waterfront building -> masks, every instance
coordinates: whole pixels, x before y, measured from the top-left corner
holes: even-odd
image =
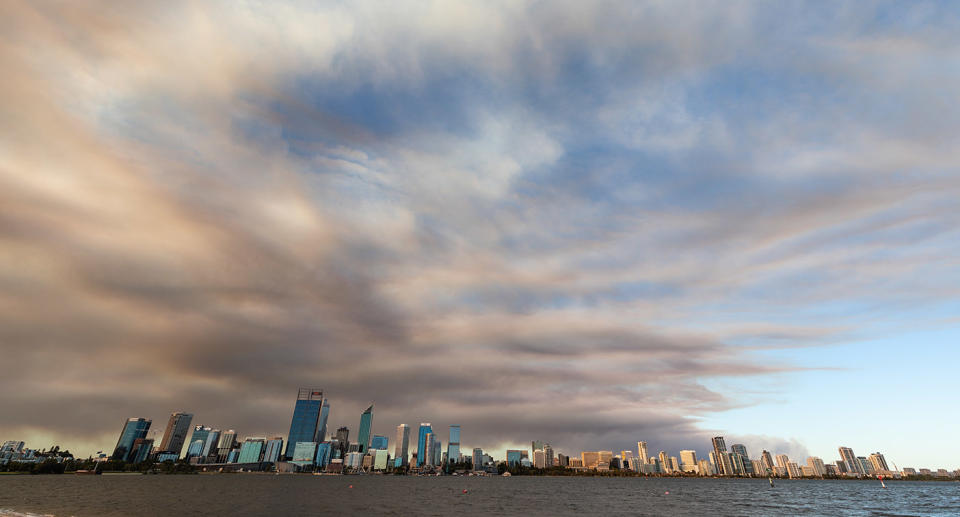
[[[287,437],[286,457],[291,458],[295,453],[296,444],[300,442],[308,443],[317,441],[317,436],[319,429],[319,422],[323,399],[323,391],[317,388],[308,388],[300,387],[298,392],[290,427]]]
[[[571,457],[568,460],[568,467],[572,469],[580,469],[584,468],[583,458]],[[582,457],[582,452],[581,455]]]
[[[473,451],[473,455],[472,459],[473,463],[473,470],[481,470],[483,467],[483,453],[481,448],[474,448]]]
[[[728,452],[727,454],[729,461],[731,465],[732,473],[735,475],[746,475],[746,466],[741,455],[733,452]]]
[[[875,470],[871,462],[867,458],[862,456],[858,456],[857,460],[866,475],[871,476],[875,474]]]
[[[191,426],[193,415],[189,413],[177,412],[173,412],[170,417],[158,450],[163,452],[176,454],[178,460]]]
[[[318,444],[314,462],[319,468],[325,468],[329,464],[332,459],[332,451],[333,449],[331,441],[325,441]]]
[[[231,429],[221,434],[218,446],[217,457],[217,462],[229,462],[228,460],[230,452],[237,446],[236,437],[237,432]]]
[[[557,454],[557,465],[563,467],[568,467],[569,465],[569,456],[567,456],[563,454]]]
[[[197,457],[201,457],[204,445],[204,441],[198,439],[190,443],[188,447],[187,453],[185,457],[187,459],[191,459]]]
[[[334,457],[344,458],[349,449],[349,430],[346,426],[338,428],[334,442],[338,443],[339,453],[334,452]]]
[[[858,460],[852,449],[848,447],[842,446],[838,448],[841,460],[846,464],[847,471],[853,473],[860,475],[865,475],[866,473],[862,465]]]
[[[814,477],[815,476],[821,477],[826,474],[826,469],[824,463],[821,458],[817,457],[807,457],[807,465],[812,469]]]
[[[378,435],[374,435],[371,440],[370,449],[387,450],[388,448],[388,439],[386,436]]]
[[[800,465],[800,472],[801,476],[806,478],[809,477],[816,477],[818,476],[814,468],[808,465]]]
[[[186,456],[187,459],[194,457],[200,457],[204,456],[203,451],[206,440],[212,430],[210,427],[206,427],[202,425],[195,425],[189,442],[190,444]],[[200,443],[199,447],[195,447],[195,444],[199,441]]]
[[[870,454],[869,459],[876,472],[883,473],[888,473],[890,469],[889,468],[884,456],[878,452]]]
[[[680,450],[680,469],[686,473],[698,473],[698,462],[695,450]]]
[[[140,463],[148,460],[152,451],[154,444],[154,439],[139,438],[134,441],[129,460],[131,463]]]
[[[161,452],[156,455],[155,462],[159,463],[168,462],[166,461],[175,462],[179,460],[179,454],[170,452]]]
[[[709,461],[705,459],[700,459],[698,462],[698,473],[702,476],[710,476],[715,474],[715,473]]]
[[[363,454],[358,452],[348,452],[344,459],[343,466],[346,468],[350,468],[357,469],[362,468]]]
[[[627,469],[635,471],[637,470],[636,462],[633,456],[632,451],[628,450],[622,450],[620,453],[621,465],[621,469]]]
[[[314,464],[319,443],[310,441],[311,442],[299,442],[294,446],[293,455],[291,462],[301,466]]]
[[[662,468],[665,473],[671,473],[672,471],[671,465],[668,456],[666,452],[661,450],[658,455],[658,459],[662,467]]]
[[[149,419],[133,417],[126,420],[111,458],[115,460],[129,461],[135,440],[145,438],[152,422],[153,421]]]
[[[766,475],[773,472],[774,465],[774,461],[771,453],[767,450],[763,450],[761,456],[761,460],[763,468],[762,474]]]
[[[726,447],[724,438],[720,436],[712,437],[712,445],[718,474],[723,475],[730,475],[732,470],[729,464],[729,458],[726,454]]]
[[[447,462],[452,463],[458,463],[461,461],[460,456],[460,439],[461,429],[460,425],[449,425],[449,439],[447,449]]]
[[[776,466],[781,468],[786,469],[789,462],[789,457],[785,454],[780,454],[775,457],[776,461]]]
[[[508,467],[511,466],[520,465],[522,460],[526,455],[526,451],[516,450],[506,450],[506,460]]]
[[[554,466],[555,462],[555,455],[554,451],[552,447],[549,443],[546,443],[543,449],[545,457],[545,462],[548,468]]]
[[[372,424],[373,403],[361,414],[360,424],[357,436],[358,444],[359,444],[358,451],[362,453],[370,448],[370,439]]]
[[[750,460],[750,461],[754,475],[765,475],[766,470],[763,466],[763,463],[761,459]]]
[[[648,456],[647,443],[644,441],[638,441],[638,458],[641,463],[648,463]]]
[[[427,445],[426,441],[427,435],[433,432],[431,423],[421,423],[419,428],[417,456],[416,463],[417,466],[423,466],[427,461]]]
[[[402,424],[397,427],[396,436],[394,458],[394,466],[397,467],[407,466],[410,428],[407,424]]]
[[[581,456],[582,466],[587,469],[596,469],[600,461],[599,453],[594,451],[582,451]]]
[[[793,462],[787,462],[787,471],[789,478],[793,479],[801,477],[801,473],[797,463]]]
[[[543,449],[538,449],[533,451],[533,466],[539,469],[543,469],[547,467],[546,463],[545,456]]]
[[[221,437],[221,431],[218,429],[212,429],[207,435],[201,455],[205,461],[211,454],[216,455],[219,441]]]
[[[257,463],[261,461],[264,452],[266,441],[266,437],[257,437],[251,438],[246,438],[241,446],[237,462],[240,463]]]
[[[283,447],[283,438],[279,436],[276,436],[266,442],[262,461],[274,463],[280,461],[280,459]]]
[[[731,452],[736,455],[740,456],[739,461],[733,461],[735,469],[740,468],[740,475],[754,475],[756,472],[747,452],[745,445],[741,444],[733,444],[731,447]]]
[[[439,438],[435,436],[433,442],[431,450],[430,448],[431,453],[432,465],[435,466],[439,466],[443,464],[442,455],[442,442]]]
[[[389,458],[388,450],[384,449],[376,449],[376,451],[373,460],[373,469],[380,471],[386,470]]]

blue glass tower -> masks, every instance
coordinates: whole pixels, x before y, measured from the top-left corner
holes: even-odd
[[[359,452],[363,453],[369,448],[372,423],[372,417],[373,405],[371,404],[362,414],[357,438],[359,447]]]
[[[421,423],[420,425],[418,439],[417,462],[417,466],[423,466],[426,461],[429,454],[426,447],[427,445],[427,434],[433,433],[431,423]]]
[[[320,442],[326,441],[328,439],[327,434],[327,423],[330,410],[330,405],[328,400],[324,399],[322,403],[318,431],[315,441]]]
[[[117,460],[129,461],[135,440],[145,438],[152,422],[150,419],[138,418],[130,418],[124,425],[113,454],[111,458]]]
[[[293,415],[287,441],[285,456],[291,458],[298,442],[314,442],[317,435],[323,396],[322,390],[314,388],[300,388]]]
[[[460,425],[450,425],[449,432],[449,441],[447,451],[448,463],[458,463],[460,460]]]
[[[375,449],[381,450],[380,449],[386,450],[388,447],[388,439],[386,436],[378,435],[374,435],[372,438],[370,448]]]

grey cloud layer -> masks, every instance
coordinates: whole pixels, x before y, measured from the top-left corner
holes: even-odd
[[[172,410],[192,410],[200,421],[250,434],[285,433],[295,386],[320,384],[334,400],[333,422],[354,426],[354,414],[375,400],[378,433],[402,422],[461,423],[467,445],[489,446],[541,437],[564,448],[627,447],[643,437],[656,449],[688,447],[705,438],[695,417],[749,402],[705,387],[705,380],[724,376],[777,375],[792,366],[759,361],[750,349],[817,345],[850,336],[857,319],[808,317],[817,304],[871,301],[879,306],[956,298],[955,278],[959,183],[956,168],[956,106],[943,106],[936,95],[957,87],[955,77],[897,78],[933,51],[924,45],[957,42],[937,26],[915,38],[863,21],[863,39],[798,23],[776,38],[764,28],[770,19],[786,17],[795,7],[651,4],[455,4],[417,4],[414,13],[291,4],[243,8],[184,3],[170,8],[16,3],[3,7],[0,159],[0,345],[24,367],[6,368],[0,433],[56,439],[69,447],[108,447],[121,419],[135,414],[161,419]],[[782,80],[783,100],[771,98],[778,87],[742,84],[734,78],[751,66]],[[857,65],[862,55],[886,55],[880,83]],[[910,109],[877,123],[891,93]],[[945,130],[934,138],[903,127],[926,127],[929,118]],[[863,14],[842,9],[809,17],[837,15],[849,23]],[[851,109],[831,101],[869,90]],[[775,56],[788,48],[796,52],[787,68]]]

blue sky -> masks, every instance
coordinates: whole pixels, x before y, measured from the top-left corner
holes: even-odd
[[[948,371],[957,361],[960,193],[957,153],[960,116],[960,11],[947,2],[442,2],[371,4],[288,2],[228,4],[177,2],[165,6],[5,5],[0,58],[4,72],[0,153],[0,337],[4,351],[32,364],[53,359],[76,366],[49,384],[24,370],[0,381],[10,409],[0,420],[0,437],[59,442],[84,453],[109,447],[123,418],[193,410],[199,423],[235,428],[243,435],[284,434],[294,387],[320,384],[332,398],[332,423],[351,425],[371,400],[376,402],[375,432],[388,435],[398,423],[461,424],[464,444],[492,449],[544,439],[561,451],[629,448],[642,438],[655,450],[706,449],[713,434],[804,460],[809,453],[831,461],[842,444],[862,454],[879,450],[902,466],[956,467],[960,460],[947,441],[955,420]]]

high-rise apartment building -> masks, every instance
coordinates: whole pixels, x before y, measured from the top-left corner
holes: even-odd
[[[129,461],[135,440],[140,439],[145,439],[150,427],[152,420],[143,418],[138,418],[134,417],[127,420],[124,425],[111,458],[115,460]]]
[[[449,440],[447,450],[447,461],[450,463],[456,463],[460,462],[460,435],[461,429],[460,425],[450,425],[449,430]]]
[[[369,449],[371,433],[373,405],[371,404],[361,415],[360,425],[358,431],[357,438],[359,446],[358,452],[364,453]]]
[[[824,463],[821,458],[817,457],[807,457],[807,465],[812,469],[815,476],[821,477],[826,474],[826,468]]]
[[[884,456],[878,452],[870,454],[869,459],[875,471],[879,473],[885,473],[890,470]]]
[[[717,473],[720,475],[732,475],[729,458],[726,454],[726,447],[724,437],[719,436],[712,438],[712,445],[716,463]]]
[[[193,415],[189,413],[175,412],[171,414],[159,447],[159,452],[175,454],[179,457],[191,427]]]
[[[847,471],[861,475],[865,474],[864,469],[851,448],[842,446],[838,448],[842,462],[846,463]]]
[[[648,463],[649,457],[648,455],[647,444],[645,441],[638,441],[638,447],[639,461],[643,464]]]
[[[690,473],[694,473],[698,472],[698,462],[695,450],[680,450],[680,468],[683,472]]]
[[[543,448],[545,456],[545,460],[547,467],[552,467],[554,464],[554,451],[551,445],[548,442]]]
[[[399,467],[406,466],[408,461],[408,454],[410,427],[406,424],[402,424],[397,427],[394,457],[394,466]]]
[[[323,399],[323,393],[321,389],[315,388],[300,388],[298,394],[287,440],[285,456],[291,458],[298,442],[316,442]]]
[[[773,473],[774,469],[774,461],[771,453],[767,450],[763,450],[761,454],[761,461],[764,471],[760,473],[766,475]]]

